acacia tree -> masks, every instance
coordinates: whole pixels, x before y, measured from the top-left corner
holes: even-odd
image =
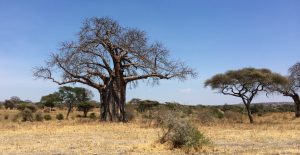
[[[293,99],[295,108],[295,117],[298,118],[300,117],[300,102],[299,93],[298,93],[300,89],[300,64],[299,62],[290,67],[289,70],[289,74],[286,78],[286,82],[287,81],[284,85],[275,86],[275,91],[277,91],[281,93],[285,96],[291,97]]]
[[[67,105],[68,109],[67,116],[66,118],[68,119],[68,117],[73,108],[75,104],[78,104],[82,102],[86,102],[90,100],[92,96],[92,93],[86,89],[84,88],[79,87],[75,87],[63,86],[64,87],[60,87],[58,93],[63,102]]]
[[[269,91],[269,86],[274,85],[281,84],[285,82],[285,77],[282,76],[276,73],[274,73],[267,69],[243,68],[245,69],[227,71],[226,73],[222,74],[218,74],[209,79],[205,83],[205,87],[209,86],[213,89],[217,90],[221,93],[225,95],[229,95],[241,98],[246,108],[250,123],[254,123],[253,117],[250,109],[250,105],[254,97],[258,95],[258,93],[263,92],[267,93],[271,91]]]
[[[117,117],[121,121],[126,121],[125,106],[127,85],[136,86],[138,80],[149,79],[156,84],[159,79],[166,79],[177,78],[183,80],[190,76],[196,76],[196,73],[182,62],[173,60],[169,57],[169,52],[162,44],[149,42],[145,32],[136,29],[123,27],[113,20],[109,18],[90,18],[85,21],[79,33],[79,39],[76,41],[63,43],[59,53],[52,55],[49,62],[43,67],[37,67],[34,72],[34,76],[37,77],[51,80],[61,85],[69,83],[82,83],[97,89],[100,95],[101,109],[101,119],[106,121],[109,115],[110,121]],[[62,73],[60,79],[55,78],[54,72],[58,70]]]
[[[50,111],[51,110],[55,107],[57,103],[61,103],[62,101],[61,97],[60,97],[59,93],[56,92],[45,96],[42,96],[40,101],[44,106],[49,107],[50,107]]]

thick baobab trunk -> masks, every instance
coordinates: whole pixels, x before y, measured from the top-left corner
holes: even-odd
[[[294,101],[295,111],[295,117],[298,118],[300,117],[300,99],[298,94],[294,94],[292,97]]]
[[[254,123],[253,116],[250,109],[250,103],[245,103],[245,105],[249,119],[249,120],[251,124]]]
[[[119,99],[118,101],[118,105],[120,109],[121,121],[125,122],[127,121],[125,111],[126,95],[126,84],[123,75],[123,71],[122,66],[120,60],[118,60],[114,63],[115,69],[116,79],[117,95]]]
[[[100,95],[100,120],[105,121],[107,120],[107,106],[106,91],[102,89],[102,90],[99,91]]]

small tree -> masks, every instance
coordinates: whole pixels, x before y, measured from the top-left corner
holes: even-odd
[[[15,96],[13,96],[9,99],[12,101],[16,103],[22,102],[23,101],[19,98],[21,97]]]
[[[53,109],[56,105],[57,104],[62,102],[62,100],[59,95],[60,94],[56,92],[51,94],[50,94],[42,97],[40,102],[45,106],[48,107],[50,107],[50,109]]]
[[[91,100],[89,99],[93,96],[91,92],[91,91],[88,90],[84,88],[76,87],[72,88],[74,87],[62,86],[64,87],[60,87],[59,90],[60,97],[66,104],[68,108],[68,110],[66,118],[68,119],[69,114],[73,108],[76,103],[87,102],[85,101]]]
[[[11,110],[16,107],[16,103],[10,100],[5,100],[4,105],[5,109],[11,109]]]
[[[209,86],[213,89],[217,90],[221,93],[225,95],[229,95],[241,98],[246,108],[250,123],[254,123],[252,113],[251,115],[250,105],[253,99],[258,93],[263,92],[269,93],[269,86],[274,85],[281,84],[285,82],[285,78],[279,74],[272,72],[268,69],[243,68],[245,69],[227,71],[226,73],[222,74],[218,74],[214,76],[210,79],[205,82],[205,87]]]
[[[79,111],[83,111],[84,115],[84,117],[87,117],[87,113],[95,107],[95,105],[93,103],[89,102],[82,102],[77,105]]]

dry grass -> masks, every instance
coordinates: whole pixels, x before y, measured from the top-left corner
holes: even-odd
[[[149,127],[145,128],[141,123],[136,122],[124,124],[120,123],[105,123],[96,121],[86,122],[78,121],[79,118],[61,121],[54,120],[47,122],[12,122],[9,120],[4,120],[4,116],[8,114],[12,115],[17,111],[9,111],[1,110],[0,121],[0,154],[184,154],[183,150],[170,150],[167,145],[158,144],[158,139],[160,129]],[[300,154],[300,120],[294,119],[292,113],[267,114],[261,117],[255,117],[257,123],[253,125],[246,123],[246,119],[241,123],[235,123],[221,122],[207,126],[199,124],[199,130],[203,132],[213,142],[212,146],[206,147],[199,151],[202,153],[215,154]],[[76,117],[77,113],[71,114]],[[53,115],[59,112],[54,112]]]

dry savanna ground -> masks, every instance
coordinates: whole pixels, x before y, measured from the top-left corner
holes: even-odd
[[[0,137],[0,154],[161,154],[183,154],[187,153],[202,154],[300,154],[300,120],[293,118],[293,113],[279,113],[267,114],[261,117],[256,117],[256,122],[254,125],[248,124],[245,116],[243,123],[237,123],[221,122],[209,124],[195,124],[201,132],[212,141],[212,144],[205,146],[199,150],[192,150],[188,152],[178,149],[170,149],[169,144],[160,144],[158,141],[161,131],[159,128],[151,127],[137,120],[126,124],[120,123],[107,123],[96,121],[88,121],[81,119],[75,118],[76,112],[72,113],[70,120],[65,120],[59,121],[54,119],[50,121],[38,122],[14,122],[9,119],[5,120],[4,116],[8,114],[11,116],[18,111],[1,110]],[[55,117],[56,112],[51,114]]]

